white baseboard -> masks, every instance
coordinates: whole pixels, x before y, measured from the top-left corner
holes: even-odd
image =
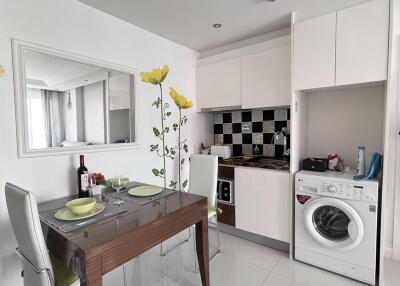
[[[384,247],[384,257],[387,258],[392,258],[393,250],[393,249],[388,247]]]

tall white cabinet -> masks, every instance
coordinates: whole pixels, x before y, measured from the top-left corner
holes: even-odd
[[[294,56],[293,60],[294,74],[294,89],[297,90],[326,87],[335,85],[335,45],[336,23],[336,13],[332,13],[298,23],[294,27]]]
[[[386,0],[378,0],[369,2],[346,9],[337,12],[336,67],[336,85],[341,85],[386,80],[387,76],[387,71],[389,11]]]
[[[380,81],[387,80],[388,38],[389,5],[387,0],[375,0],[333,13],[294,24],[294,60],[294,90],[303,90]]]

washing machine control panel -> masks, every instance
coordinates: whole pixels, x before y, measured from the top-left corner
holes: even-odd
[[[377,196],[378,194],[376,189],[372,187],[367,185],[359,184],[355,181],[354,183],[338,182],[327,180],[322,181],[318,180],[308,180],[296,179],[297,183],[296,192],[303,192],[311,194],[315,194],[332,197],[343,199],[372,202],[370,203],[377,202],[378,197]]]

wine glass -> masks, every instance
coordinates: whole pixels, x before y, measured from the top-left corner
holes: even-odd
[[[94,195],[93,190],[96,186],[96,182],[95,177],[91,174],[90,173],[88,180],[88,188],[89,196],[92,197]]]
[[[120,190],[124,188],[127,184],[127,181],[125,180],[120,176],[119,177],[112,180],[112,188],[116,190],[117,194],[117,198],[119,198],[113,203],[119,206],[125,202],[126,201],[121,200],[120,197]]]

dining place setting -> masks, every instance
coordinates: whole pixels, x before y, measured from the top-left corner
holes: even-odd
[[[130,182],[128,178],[120,177],[108,180],[111,188],[102,188],[99,195],[95,195],[88,197],[73,199],[65,203],[63,207],[55,209],[44,210],[39,213],[40,218],[63,232],[70,232],[100,221],[126,212],[126,209],[119,208],[122,204],[127,203],[135,204],[141,206],[172,194],[175,190],[167,189],[163,191],[162,187],[140,183]],[[112,203],[109,202],[111,198]]]

